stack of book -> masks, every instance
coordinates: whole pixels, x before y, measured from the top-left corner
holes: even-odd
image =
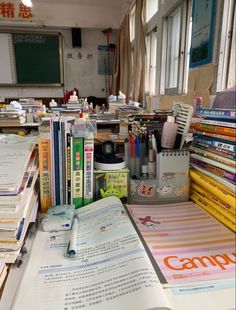
[[[0,224],[0,259],[8,263],[13,263],[20,253],[30,222],[34,221],[37,213],[39,187],[37,182],[38,176],[38,154],[36,146],[36,140],[29,137],[29,139],[17,136],[14,138],[12,134],[10,137],[6,136],[0,140]]]
[[[235,188],[236,182],[236,125],[235,121],[236,110],[212,109],[200,108],[197,112],[198,118],[193,119],[191,126],[194,133],[193,141],[190,147],[191,153],[191,165],[190,174],[192,182],[191,185],[191,199],[216,218],[232,230],[236,232],[236,222],[235,218],[236,210]]]
[[[21,105],[23,111],[24,110],[28,112],[33,112],[38,110],[42,110],[42,105],[43,107],[42,100],[36,100],[32,98],[21,98],[23,99],[19,99],[18,101]]]
[[[12,110],[8,111],[7,110],[3,111],[0,111],[0,126],[9,126],[15,125],[17,126],[25,123],[26,121],[26,111],[21,110],[21,111],[16,110]]]
[[[40,184],[40,204],[42,212],[47,212],[48,207],[53,205],[68,204],[74,204],[76,209],[93,201],[93,169],[94,147],[94,139],[92,131],[87,122],[90,122],[82,119],[77,119],[77,125],[75,117],[65,116],[51,117],[49,126],[42,125],[39,140],[39,162]]]

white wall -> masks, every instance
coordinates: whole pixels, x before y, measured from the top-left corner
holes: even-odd
[[[105,75],[98,75],[98,56],[97,45],[107,45],[107,40],[106,36],[102,33],[102,29],[82,29],[81,35],[82,41],[82,48],[72,48],[70,30],[65,31],[63,32],[65,45],[64,49],[65,81],[65,89],[69,90],[76,86],[80,91],[80,96],[84,97],[87,96],[106,97],[105,86]],[[116,43],[116,31],[113,30],[112,34],[109,38],[110,43]],[[69,58],[69,56],[73,55],[73,59]],[[78,56],[80,52],[81,60]]]
[[[63,52],[64,74],[64,87],[16,87],[12,86],[8,87],[4,87],[0,86],[0,97],[11,98],[36,97],[50,97],[54,98],[63,97],[64,91],[73,89],[75,87],[80,90],[80,96],[84,97],[89,96],[106,97],[105,88],[105,76],[97,74],[97,65],[98,67],[97,58],[97,45],[107,45],[107,37],[102,32],[103,29],[82,28],[81,32],[81,38],[82,44],[81,48],[72,48],[71,30],[70,28],[62,30],[58,29],[62,34],[63,38]],[[117,31],[113,29],[110,39],[110,43],[116,43],[116,35]],[[78,57],[78,52],[83,56],[80,60]],[[87,54],[92,55],[91,59],[87,59]],[[72,58],[70,58],[72,54]]]

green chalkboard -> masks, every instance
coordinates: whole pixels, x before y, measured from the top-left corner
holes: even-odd
[[[59,34],[37,34],[15,33],[12,34],[14,53],[15,54],[16,76],[17,84],[38,85],[61,85],[63,81],[62,82],[61,63],[61,39]]]

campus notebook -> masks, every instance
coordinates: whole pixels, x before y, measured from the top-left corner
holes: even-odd
[[[236,270],[235,267],[235,234],[194,203],[189,201],[184,203],[157,205],[128,205],[128,209],[132,217],[150,250],[166,280],[168,286],[195,283],[203,283],[206,281],[214,281],[222,279],[234,279]]]

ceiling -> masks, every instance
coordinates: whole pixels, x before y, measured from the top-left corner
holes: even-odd
[[[107,28],[105,27],[119,28],[120,24],[129,8],[133,0],[63,0],[32,0],[33,4],[33,9],[35,13],[36,19],[42,20],[45,25],[51,26],[55,26],[60,24],[62,26],[72,26],[76,24],[79,27],[84,27]]]
[[[67,0],[66,3],[66,5],[72,5],[89,6],[94,7],[113,8],[117,8],[122,9],[123,7],[130,6],[132,0]],[[60,4],[64,4],[65,6],[65,1],[63,0],[32,0],[32,1],[34,5],[34,1],[37,1],[37,3],[41,3]]]

